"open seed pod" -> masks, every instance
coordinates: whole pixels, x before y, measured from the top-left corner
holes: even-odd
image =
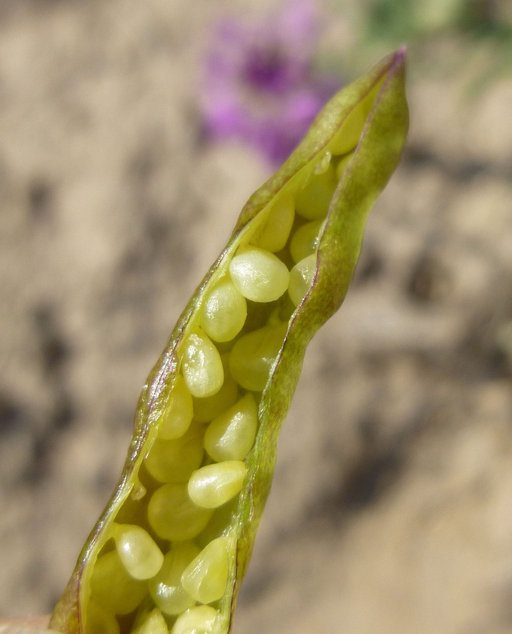
[[[183,312],[169,342],[149,376],[138,403],[133,436],[121,480],[84,547],[70,581],[51,618],[51,628],[67,634],[113,634],[133,632],[143,634],[229,633],[237,596],[249,559],[258,525],[271,484],[278,434],[298,379],[306,346],[317,329],[337,310],[343,300],[357,262],[367,213],[397,165],[409,124],[404,89],[404,50],[388,57],[360,79],[343,89],[327,104],[290,158],[247,202],[227,244]]]

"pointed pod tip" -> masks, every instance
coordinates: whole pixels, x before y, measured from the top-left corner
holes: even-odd
[[[407,47],[404,45],[397,50],[387,55],[381,62],[380,66],[385,74],[390,78],[399,76],[403,77],[405,73]]]
[[[376,67],[382,73],[391,77],[404,74],[406,64],[407,46],[403,44],[400,48],[384,57]]]
[[[405,60],[407,51],[407,46],[403,45],[396,51],[395,52],[392,57],[392,66],[401,66],[405,64]]]

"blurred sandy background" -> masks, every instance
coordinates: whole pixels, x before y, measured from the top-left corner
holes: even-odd
[[[425,30],[411,33],[409,92],[412,117],[410,139],[404,161],[371,215],[357,277],[344,306],[312,343],[294,404],[282,432],[276,477],[236,617],[235,634],[332,634],[504,634],[512,631],[512,75],[492,73],[508,50],[493,38],[475,38],[446,29],[438,2],[424,2]],[[262,159],[236,144],[207,146],[202,141],[197,109],[201,65],[211,23],[229,9],[247,13],[250,3],[170,0],[32,0],[0,0],[0,523],[0,614],[4,616],[49,612],[63,588],[81,546],[116,482],[128,443],[137,395],[186,301],[225,241],[241,204],[269,172]],[[328,20],[322,49],[341,61],[343,77],[351,78],[394,47],[394,38],[373,37],[365,24],[367,3],[346,0],[321,5]],[[272,5],[270,0],[250,9],[256,17]],[[506,20],[510,13],[504,3],[494,3]]]

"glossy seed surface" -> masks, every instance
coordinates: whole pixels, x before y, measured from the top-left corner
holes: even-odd
[[[191,608],[178,617],[171,631],[174,634],[213,634],[218,612],[214,608],[204,605]]]
[[[257,408],[255,400],[252,394],[247,394],[235,404],[213,420],[206,430],[204,438],[204,446],[209,455],[218,462],[229,460],[243,460],[253,445],[257,427]]]
[[[275,255],[268,251],[254,247],[248,247],[240,250],[230,263],[230,272],[233,282],[244,297],[255,302],[267,303],[276,300],[283,295],[288,286],[289,272],[285,264]]]
[[[273,204],[270,210],[266,220],[262,227],[256,232],[252,239],[252,244],[265,250],[272,252],[276,252],[280,251],[286,246],[295,217],[293,196],[288,192],[279,197]]]
[[[247,305],[246,300],[230,279],[225,279],[218,284],[208,295],[202,308],[201,323],[204,330],[211,339],[218,342],[226,342],[232,340],[240,331],[244,325],[247,314]]]
[[[181,584],[181,577],[183,572],[193,559],[198,555],[200,551],[197,545],[191,541],[175,543],[170,550],[165,556],[162,567],[157,575],[147,583],[152,597],[158,607],[167,615],[178,615],[195,604],[195,600],[186,592]]]
[[[159,437],[163,439],[175,439],[180,437],[186,432],[189,427],[193,417],[193,401],[190,393],[182,376],[177,375],[174,387],[170,395],[162,416],[159,427]]]
[[[148,579],[157,574],[163,562],[163,555],[160,549],[153,539],[146,530],[139,526],[135,525],[116,525],[114,528],[114,538],[118,554],[120,559],[127,571],[134,579],[143,580]]]
[[[225,537],[220,537],[211,541],[187,567],[184,571],[181,579],[183,587],[194,599],[201,603],[211,603],[221,598],[225,591],[228,577],[229,561],[229,540]]]
[[[192,472],[200,466],[204,454],[203,445],[203,426],[194,423],[182,437],[174,440],[156,440],[144,463],[148,472],[159,482],[186,482]]]
[[[317,258],[316,253],[308,256],[296,264],[292,269],[290,275],[290,282],[288,292],[293,305],[298,306],[313,283],[316,272],[316,268]]]
[[[182,362],[182,371],[185,382],[190,392],[193,396],[201,398],[210,396],[216,393],[221,389],[224,378],[223,368],[221,358],[218,350],[207,336],[203,333],[196,332],[191,334],[184,343]]]
[[[204,529],[211,517],[213,511],[196,506],[189,497],[186,484],[165,484],[153,493],[148,504],[148,519],[152,528],[159,537],[173,541],[181,541],[193,539]]]
[[[239,493],[247,472],[247,468],[244,462],[239,460],[232,460],[205,466],[199,469],[192,474],[188,484],[188,492],[191,499],[195,504],[203,508],[209,509],[213,509],[223,505]]]
[[[251,391],[261,391],[265,387],[272,365],[283,342],[283,338],[287,327],[286,323],[276,325],[266,326],[241,337],[237,340],[232,349],[230,359],[230,370],[235,380],[244,388]]]

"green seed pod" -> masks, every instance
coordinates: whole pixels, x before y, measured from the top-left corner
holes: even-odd
[[[179,544],[193,539],[204,548],[181,572],[181,588],[189,595],[172,628],[173,634],[229,634],[233,613],[272,479],[278,435],[297,382],[307,344],[321,325],[337,310],[345,296],[357,262],[367,213],[397,164],[407,132],[408,118],[404,89],[404,52],[398,51],[330,100],[290,158],[246,203],[227,244],[184,311],[169,342],[145,384],[137,408],[134,435],[120,483],[82,551],[73,574],[50,622],[51,627],[64,634],[118,634],[130,634],[153,609],[164,610],[164,594],[158,595],[168,557],[173,585],[182,563],[172,563]],[[203,439],[200,462],[187,482],[158,484],[147,465],[162,463],[162,442],[177,442],[190,432],[190,404],[183,395],[183,382],[194,401],[193,434],[199,420],[211,423]],[[143,584],[129,576],[110,544],[118,525],[138,524],[164,552],[164,564],[151,580]],[[229,280],[249,302],[241,330],[221,345],[229,361],[229,372],[225,372],[219,349],[208,335],[203,309],[223,280]],[[229,294],[220,293],[214,320],[222,323],[222,305],[232,311]],[[191,469],[185,453],[174,458],[181,478]],[[230,374],[236,383],[227,396],[218,399]],[[320,221],[318,230],[306,232],[307,221]],[[190,600],[216,604],[185,608]],[[250,408],[250,423],[239,424]],[[289,272],[290,253],[297,265]],[[299,216],[291,223],[290,207]],[[254,431],[254,409],[258,414]]]
[[[171,634],[213,634],[215,626],[217,621],[218,611],[209,606],[205,605],[191,608],[182,614],[176,621],[171,631]]]
[[[205,432],[204,441],[205,449],[212,458],[219,462],[226,460],[243,460],[252,447],[256,433],[258,416],[256,404],[254,398],[251,394],[247,394],[234,405],[212,421]]]
[[[198,602],[206,604],[216,601],[222,597],[225,592],[228,579],[230,547],[228,537],[220,537],[211,541],[192,561],[183,572],[181,582],[186,591]]]
[[[282,296],[288,287],[289,273],[287,267],[277,256],[270,252],[255,247],[241,249],[232,259],[229,270],[234,283],[242,295],[252,301],[265,303],[277,300]]]
[[[199,553],[199,548],[191,541],[175,543],[172,548],[166,555],[162,566],[159,572],[152,580],[148,582],[149,591],[155,603],[160,610],[168,615],[174,616],[180,614],[195,604],[195,600],[186,592],[181,584],[181,577],[184,570]]]
[[[223,505],[237,495],[241,489],[245,477],[247,472],[247,468],[243,461],[233,460],[205,466],[193,473],[190,478],[188,485],[188,494],[192,501],[199,507],[213,509]]]

